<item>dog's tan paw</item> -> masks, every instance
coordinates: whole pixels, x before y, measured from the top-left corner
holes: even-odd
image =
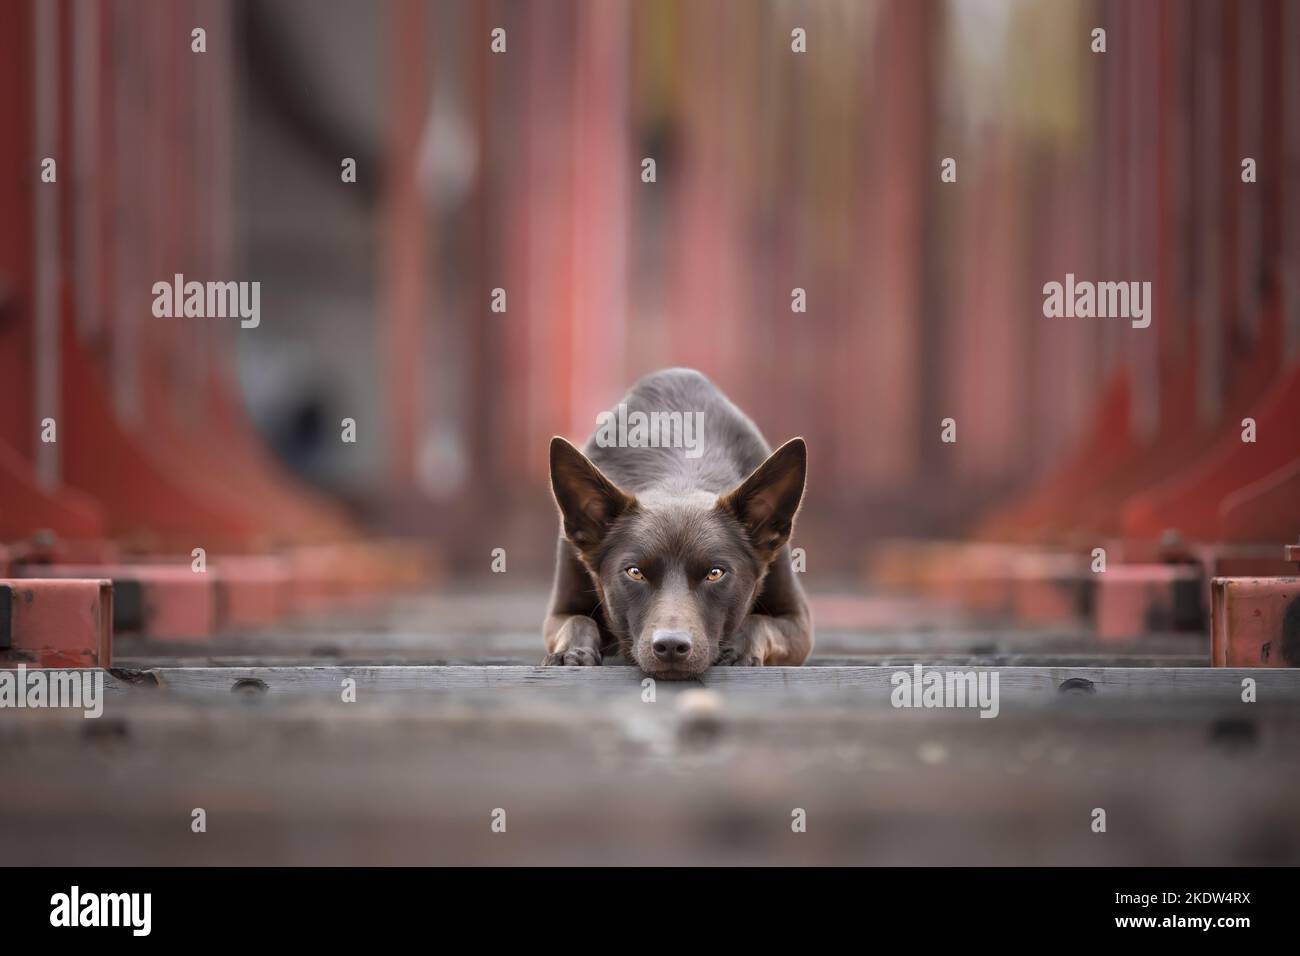
[[[595,622],[587,617],[572,617],[559,629],[553,646],[564,649],[546,655],[542,662],[542,666],[601,666],[602,658],[599,648],[600,633]]]
[[[602,658],[599,653],[584,647],[569,649],[560,653],[547,654],[542,662],[542,666],[601,666]]]
[[[713,665],[715,666],[756,667],[763,666],[762,658],[755,652],[748,648],[724,647]]]

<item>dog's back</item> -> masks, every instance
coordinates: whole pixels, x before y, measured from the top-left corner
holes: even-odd
[[[718,494],[732,487],[758,467],[772,451],[757,428],[706,376],[690,368],[671,368],[653,372],[637,382],[620,402],[629,417],[637,412],[645,416],[681,416],[674,421],[685,422],[687,415],[695,415],[701,432],[693,437],[698,441],[699,455],[691,458],[682,447],[671,447],[665,442],[657,446],[613,447],[598,443],[599,431],[585,444],[584,453],[615,483],[633,493],[654,490],[677,494],[698,489]]]

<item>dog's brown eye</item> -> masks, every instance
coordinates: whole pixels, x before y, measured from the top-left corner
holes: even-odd
[[[706,581],[713,582],[720,580],[725,575],[726,571],[721,568],[715,567],[710,569],[706,576]]]
[[[625,573],[631,578],[636,581],[644,581],[645,579],[644,575],[640,569],[634,566],[632,566],[625,569]]]

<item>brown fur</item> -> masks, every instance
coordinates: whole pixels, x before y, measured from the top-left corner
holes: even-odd
[[[801,665],[811,653],[814,632],[806,600],[791,569],[788,543],[804,492],[807,456],[804,441],[796,437],[772,453],[755,426],[704,376],[688,369],[669,369],[644,377],[623,400],[629,411],[703,413],[699,457],[689,457],[682,447],[603,447],[589,439],[584,454],[558,436],[551,443],[551,482],[561,521],[554,589],[544,631],[547,654],[543,664],[593,666],[615,651],[656,677],[694,677],[713,665],[752,666]]]

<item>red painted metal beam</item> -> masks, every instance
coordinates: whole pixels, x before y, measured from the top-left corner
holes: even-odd
[[[188,565],[164,564],[74,565],[53,564],[23,566],[18,569],[18,576],[49,579],[76,579],[99,578],[111,580],[114,590],[114,630],[120,634],[139,634],[153,639],[184,641],[208,639],[213,633],[216,621],[215,574],[209,572],[197,573]]]
[[[104,387],[100,370],[77,342],[68,318],[62,338],[66,388],[64,393],[66,442],[64,464],[68,478],[103,501],[113,534],[150,545],[153,550],[189,549],[195,547],[244,549],[258,538],[261,524],[245,510],[234,489],[214,488],[210,476],[195,471],[185,457],[177,455],[151,433],[127,431],[114,416],[109,390]]]
[[[0,87],[9,92],[0,99],[0,129],[4,130],[6,146],[0,153],[0,220],[6,224],[0,232],[0,413],[0,538],[18,538],[45,527],[68,537],[97,536],[104,531],[104,517],[94,501],[66,485],[41,483],[32,465],[42,417],[58,415],[38,410],[34,399],[33,362],[35,343],[33,319],[35,254],[33,227],[37,190],[62,190],[73,173],[72,163],[57,155],[59,182],[42,184],[33,128],[33,4],[16,2],[7,9],[4,29],[0,31]]]
[[[1094,487],[1100,475],[1111,473],[1132,455],[1133,447],[1129,426],[1131,391],[1127,376],[1122,376],[1113,381],[1101,398],[1094,423],[1076,451],[1066,463],[1036,489],[985,518],[978,527],[980,537],[1024,541],[1042,539],[1045,531]]]
[[[425,272],[430,260],[430,226],[418,176],[420,140],[426,121],[430,86],[425,36],[426,8],[419,0],[396,0],[385,11],[387,18],[384,42],[388,62],[389,146],[382,217],[385,272],[385,382],[390,454],[390,476],[396,488],[409,489],[416,484],[417,439],[422,425],[421,323],[429,308]]]
[[[1212,581],[1212,665],[1226,667],[1300,667],[1300,577],[1273,577],[1269,578],[1217,578]]]
[[[1123,511],[1122,532],[1133,537],[1156,536],[1166,529],[1176,529],[1190,539],[1214,539],[1219,533],[1219,508],[1224,499],[1248,485],[1265,478],[1300,458],[1300,430],[1295,423],[1300,420],[1300,369],[1286,375],[1250,413],[1257,425],[1255,443],[1242,442],[1240,424],[1221,439],[1198,466],[1158,487],[1131,500]]]
[[[1097,578],[1095,631],[1102,641],[1126,640],[1152,633],[1184,632],[1201,636],[1205,630],[1204,581],[1200,567],[1193,564],[1136,564],[1111,567]]]
[[[234,631],[264,627],[283,619],[292,609],[292,579],[289,561],[279,557],[222,557],[211,564],[208,572],[215,576],[216,596],[216,628],[221,631]]]
[[[0,579],[0,667],[14,667],[20,664],[38,667],[106,667],[111,666],[113,601],[113,588],[108,580],[40,580]]]
[[[1227,495],[1220,504],[1218,514],[1218,538],[1225,541],[1262,541],[1300,537],[1300,458],[1283,467]]]
[[[40,487],[28,462],[13,449],[0,442],[0,539],[20,538],[40,530],[49,530],[68,538],[98,537],[104,533],[106,525],[102,511],[96,501],[87,495],[66,486],[50,493]]]

